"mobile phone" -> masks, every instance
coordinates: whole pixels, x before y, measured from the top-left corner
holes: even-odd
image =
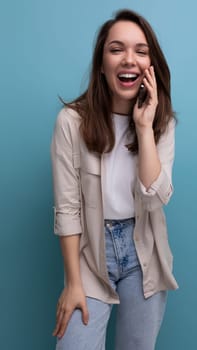
[[[143,83],[142,85],[141,83],[138,96],[138,108],[141,108],[147,96],[147,91]]]

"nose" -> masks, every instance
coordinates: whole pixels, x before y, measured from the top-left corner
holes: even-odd
[[[135,65],[136,63],[135,54],[132,49],[127,49],[129,50],[125,51],[125,54],[123,58],[123,63],[129,65]]]

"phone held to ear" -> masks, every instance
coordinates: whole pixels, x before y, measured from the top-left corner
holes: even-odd
[[[143,83],[142,85],[141,83],[138,96],[138,108],[141,108],[147,96],[147,91]]]

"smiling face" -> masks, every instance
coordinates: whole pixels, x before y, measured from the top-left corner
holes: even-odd
[[[132,102],[135,98],[139,90],[144,74],[145,69],[149,67],[151,63],[149,53],[149,49],[145,35],[139,26],[133,22],[129,21],[118,21],[111,27],[105,43],[103,53],[102,72],[104,75],[112,95],[112,100],[113,112],[124,114],[128,114],[132,105]]]

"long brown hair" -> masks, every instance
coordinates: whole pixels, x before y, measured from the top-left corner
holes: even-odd
[[[130,21],[136,23],[143,31],[150,49],[150,57],[151,63],[154,67],[157,84],[158,94],[158,104],[154,120],[153,126],[155,141],[157,144],[161,135],[164,133],[171,118],[176,118],[172,109],[170,90],[170,73],[167,62],[161,49],[155,34],[149,23],[140,15],[130,10],[125,9],[117,12],[114,19],[109,20],[103,24],[98,34],[92,60],[92,66],[88,88],[83,94],[73,101],[69,103],[63,103],[67,106],[77,111],[81,117],[81,122],[80,131],[89,151],[94,151],[100,153],[111,151],[114,145],[115,139],[111,116],[112,110],[112,98],[105,78],[101,71],[103,56],[103,50],[109,31],[114,24],[119,21]],[[129,126],[130,130],[133,135],[133,139],[132,143],[128,145],[128,149],[134,154],[138,154],[138,142],[134,122],[131,114]]]

